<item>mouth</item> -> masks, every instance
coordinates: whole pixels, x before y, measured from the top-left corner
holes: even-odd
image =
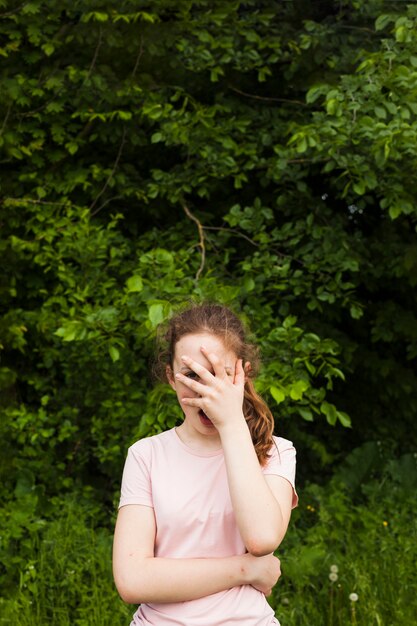
[[[200,409],[198,412],[199,417],[201,422],[206,426],[210,426],[213,427],[213,424],[209,418],[204,412],[204,411]]]

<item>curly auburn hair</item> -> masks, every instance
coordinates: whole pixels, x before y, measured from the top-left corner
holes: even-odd
[[[245,329],[239,318],[227,307],[219,304],[206,303],[191,306],[172,317],[165,326],[160,327],[158,335],[159,348],[154,368],[154,373],[159,380],[167,380],[166,375],[167,366],[172,368],[177,342],[186,335],[201,333],[213,334],[221,339],[227,348],[233,350],[238,358],[242,359],[243,364],[250,362],[250,370],[246,372],[244,391],[243,411],[260,465],[264,466],[268,458],[271,447],[274,443],[273,439],[274,421],[273,415],[264,401],[255,390],[252,378],[256,375],[259,365],[259,352],[257,347],[247,341]]]

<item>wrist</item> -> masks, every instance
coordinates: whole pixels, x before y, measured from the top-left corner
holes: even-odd
[[[244,416],[243,412],[227,417],[227,420],[220,426],[218,428],[219,433],[222,439],[231,438],[236,439],[241,432],[244,437],[249,431],[248,426]]]
[[[251,555],[248,553],[237,557],[238,565],[238,573],[239,585],[249,585],[252,583],[253,577],[250,565],[251,563]]]

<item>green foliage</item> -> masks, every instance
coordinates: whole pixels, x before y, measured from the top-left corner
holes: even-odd
[[[416,520],[415,487],[417,479],[417,465],[415,455],[413,459],[385,460],[385,470],[379,471],[374,480],[369,479],[361,491],[361,499],[352,499],[352,492],[340,487],[338,480],[333,481],[325,488],[310,484],[304,491],[300,509],[296,510],[288,535],[279,551],[283,570],[283,577],[274,590],[270,601],[281,621],[291,626],[326,623],[330,626],[413,623],[417,606],[413,583],[417,532]],[[364,453],[354,452],[350,459],[351,467]],[[413,483],[411,488],[409,475],[397,468],[407,464]]]
[[[415,4],[374,0],[299,2],[192,0],[106,3],[32,0],[21,4],[1,0],[0,205],[2,272],[0,279],[0,433],[4,444],[0,461],[0,494],[6,506],[0,517],[9,532],[2,534],[0,583],[5,589],[18,583],[19,554],[35,541],[54,512],[49,503],[57,496],[87,487],[91,500],[112,508],[127,445],[135,439],[173,426],[181,416],[172,392],[161,383],[152,389],[151,367],[156,327],[185,302],[212,299],[231,305],[247,320],[261,347],[264,365],[257,385],[277,416],[277,430],[295,441],[301,460],[299,476],[323,481],[348,451],[367,441],[381,441],[382,449],[413,453],[416,443],[417,387],[415,361],[417,353],[416,286],[416,166],[417,12]]]
[[[101,626],[119,623],[128,623],[133,608],[125,606],[119,598],[112,581],[111,564],[112,537],[107,529],[93,526],[91,515],[92,511],[70,499],[55,499],[54,504],[57,508],[54,521],[48,523],[40,536],[33,536],[28,544],[26,553],[21,556],[20,577],[17,587],[11,593],[0,600],[0,623],[21,626],[53,624],[57,626]]]
[[[283,573],[269,600],[281,622],[293,626],[326,623],[330,626],[413,623],[416,606],[414,586],[417,539],[415,489],[417,478],[416,460],[385,458],[380,463],[381,470],[353,497],[350,489],[341,489],[337,479],[325,487],[309,484],[301,493],[300,507],[295,510],[288,534],[278,552],[281,559]],[[86,492],[73,497],[54,499],[51,504],[55,509],[54,519],[43,523],[42,529],[30,534],[19,556],[20,576],[18,583],[0,600],[0,623],[20,626],[52,624],[59,626],[104,626],[127,623],[135,607],[122,605],[113,585],[111,570],[111,556],[112,530],[97,524],[100,505],[92,506],[90,494]],[[346,463],[353,469],[370,450],[365,448],[352,453]],[[26,492],[21,486],[18,494],[21,499]],[[357,594],[357,602],[350,599],[351,593]]]

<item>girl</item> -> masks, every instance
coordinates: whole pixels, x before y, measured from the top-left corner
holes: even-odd
[[[183,626],[265,626],[279,623],[265,599],[280,576],[280,563],[273,553],[284,538],[292,509],[298,503],[294,484],[295,452],[291,442],[273,435],[273,417],[266,405],[256,392],[251,379],[256,359],[256,349],[246,342],[244,329],[239,319],[226,307],[213,304],[192,306],[171,319],[165,338],[166,347],[160,356],[167,380],[176,393],[184,415],[184,422],[178,427],[137,442],[129,449],[123,474],[120,505],[114,540],[113,567],[116,586],[124,602],[140,604],[130,625]]]

